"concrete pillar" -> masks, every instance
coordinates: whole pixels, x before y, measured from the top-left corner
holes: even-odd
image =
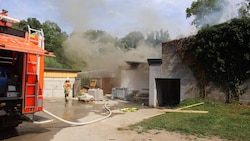
[[[162,60],[160,59],[148,59],[148,64],[150,65],[149,68],[149,106],[157,107],[155,106],[159,105],[157,103],[157,96],[156,83],[155,78],[161,78],[161,68]]]

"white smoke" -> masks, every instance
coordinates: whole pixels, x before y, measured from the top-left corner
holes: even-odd
[[[129,0],[125,1],[121,0],[93,0],[89,1],[85,0],[76,0],[72,1],[64,0],[53,0],[52,2],[58,9],[61,13],[62,17],[66,23],[70,24],[73,28],[74,34],[67,39],[63,45],[68,58],[74,58],[74,60],[84,60],[87,64],[88,69],[95,70],[95,69],[116,70],[119,66],[124,65],[124,61],[128,61],[147,62],[148,58],[161,58],[161,48],[152,48],[152,46],[142,43],[139,44],[136,49],[128,51],[124,51],[116,47],[114,43],[94,43],[86,39],[82,36],[84,32],[90,29],[96,29],[105,31],[109,33],[111,27],[114,36],[125,35],[132,31],[140,31],[144,33],[157,30],[165,26],[164,22],[160,22],[161,18],[160,17],[156,7],[151,7],[154,2],[139,1]],[[144,5],[138,8],[138,4],[142,4]],[[101,52],[98,51],[101,49]]]
[[[221,7],[220,10],[212,12],[213,13],[207,14],[203,17],[204,18],[199,19],[199,24],[202,26],[206,25],[210,25],[210,26],[222,23],[230,20],[230,19],[238,17],[238,13],[239,5],[237,5],[239,2],[239,0],[218,0],[218,1],[215,5],[219,7]],[[205,4],[203,9],[207,8]]]
[[[97,30],[96,29],[105,31],[113,35],[118,37],[122,35],[122,37],[132,31],[138,31],[145,33],[162,29],[168,30],[171,36],[175,36],[195,34],[196,31],[187,21],[191,19],[185,19],[186,15],[185,11],[187,7],[190,7],[193,0],[187,0],[179,2],[168,0],[150,0],[146,1],[142,0],[92,0],[91,1],[85,0],[75,0],[71,1],[65,0],[53,0],[49,2],[56,7],[65,23],[66,24],[70,25],[75,33],[65,41],[63,45],[68,57],[80,60],[84,60],[87,64],[89,69],[116,69],[126,61],[132,61],[145,62],[149,58],[161,58],[161,52],[160,48],[156,49],[142,42],[137,49],[126,52],[120,50],[112,43],[107,43],[103,44],[93,43],[82,37],[84,31],[91,29]],[[233,10],[235,5],[235,0],[227,0],[228,4],[222,3],[218,3],[223,7],[221,11],[218,11],[206,17],[206,18],[214,20],[205,20],[211,22],[203,24],[216,24],[225,21],[234,17],[236,12]],[[181,19],[175,15],[182,15]],[[97,50],[102,49],[102,54]],[[181,7],[183,10],[179,10]]]
[[[72,1],[66,0],[46,0],[55,7],[57,12],[61,15],[61,20],[63,20],[63,25],[72,28],[73,31],[77,31],[81,30],[85,31],[91,29],[96,29],[106,31],[112,35],[120,38],[125,36],[130,32],[135,31],[139,31],[144,34],[161,29],[169,31],[171,39],[179,35],[187,35],[194,30],[191,26],[185,16],[186,16],[185,9],[190,6],[193,0],[178,1],[168,0],[105,0],[76,0]]]
[[[160,58],[161,56],[161,48],[157,47],[158,48],[153,48],[143,42],[139,44],[137,48],[133,50],[128,51],[124,51],[116,47],[114,43],[110,42],[106,43],[94,43],[85,38],[83,38],[83,32],[76,32],[64,42],[63,46],[65,51],[67,55],[70,59],[74,58],[74,60],[82,60],[86,62],[87,64],[88,70],[94,70],[103,69],[109,71],[113,71],[117,70],[121,66],[125,65],[125,61],[147,62],[148,57],[149,58]]]

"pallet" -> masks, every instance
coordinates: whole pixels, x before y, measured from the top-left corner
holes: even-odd
[[[78,101],[88,102],[92,102],[96,100],[93,98],[88,98],[78,97]]]
[[[88,102],[93,102],[95,100],[93,99],[82,99],[79,101]]]

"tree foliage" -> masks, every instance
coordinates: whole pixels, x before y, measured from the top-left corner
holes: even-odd
[[[61,45],[64,40],[66,40],[67,36],[66,32],[62,32],[60,27],[55,23],[50,21],[45,21],[42,25],[43,31],[44,29],[45,40],[46,50],[53,52],[54,52],[59,49],[62,49],[62,45]]]
[[[250,0],[246,0],[240,4],[241,6],[239,10],[238,9],[239,13],[239,16],[242,17],[250,17]]]
[[[27,20],[21,20],[20,23],[16,24],[14,24],[14,28],[21,30],[28,31],[28,24],[31,28],[36,29],[41,29],[42,27],[42,25],[38,19],[34,18],[27,18]]]
[[[83,33],[83,38],[88,39],[91,43],[95,44],[97,43],[101,44],[114,43],[115,41],[115,40],[111,35],[104,31],[100,30],[87,30],[87,31]]]
[[[64,63],[68,61],[66,60],[64,55],[65,55],[62,51],[62,42],[67,39],[68,34],[67,36],[66,32],[62,32],[61,28],[55,23],[50,21],[45,21],[44,23],[40,23],[40,21],[35,18],[27,18],[27,20],[21,20],[20,23],[16,24],[14,24],[14,28],[26,31],[28,31],[28,24],[31,28],[36,29],[43,29],[44,34],[45,38],[45,49],[50,52],[54,52],[56,56],[57,57],[53,59],[49,59],[49,57],[46,57],[45,62],[45,66],[48,67],[60,67],[58,68],[68,67],[67,63]]]
[[[45,65],[46,67],[57,68],[64,68],[63,64],[59,63],[56,59],[57,58],[51,57],[47,57],[46,55],[45,60]]]
[[[196,26],[197,27],[202,27],[208,25],[217,24],[217,23],[221,17],[222,16],[222,12],[220,12],[223,6],[228,4],[229,3],[225,0],[199,0],[192,2],[191,7],[186,9],[186,17],[189,18],[193,16],[194,16],[194,19],[191,24]]]
[[[137,48],[137,46],[140,41],[144,41],[144,36],[141,32],[137,31],[132,31],[134,32],[131,32],[123,38],[121,40],[122,45],[123,43],[124,48],[129,49],[133,49]]]
[[[84,60],[80,61],[71,57],[67,57],[67,52],[63,48],[63,42],[68,38],[77,33],[73,33],[69,36],[64,32],[61,29],[56,23],[50,21],[46,21],[42,23],[35,18],[28,18],[27,20],[23,20],[18,24],[14,24],[14,28],[27,31],[27,25],[34,29],[43,29],[45,37],[45,49],[53,53],[57,56],[54,58],[46,57],[45,62],[45,66],[48,67],[68,68],[77,69],[82,69],[87,66]],[[143,35],[140,31],[135,31],[131,32],[124,37],[120,38],[115,37],[115,38],[106,32],[101,30],[92,30],[92,29],[84,32],[80,35],[83,40],[87,40],[91,43],[90,47],[94,47],[96,52],[97,53],[106,54],[113,47],[120,49],[124,51],[129,51],[130,49],[134,49],[138,47],[139,42],[144,42],[153,47],[158,46],[164,41],[168,40],[169,36],[168,31],[161,30],[159,31],[154,31],[148,34],[146,40]]]
[[[245,91],[240,87],[250,76],[250,18],[245,17],[240,19],[234,19],[228,22],[213,26],[209,26],[202,29],[191,39],[191,43],[186,46],[184,50],[185,57],[191,54],[193,62],[190,65],[193,69],[197,78],[200,79],[203,77],[199,77],[202,71],[204,71],[204,77],[207,82],[211,81],[217,84],[222,87],[225,91],[227,95],[227,102],[230,102],[234,100],[239,101],[239,95]]]
[[[153,47],[161,46],[161,43],[165,41],[169,40],[169,34],[167,30],[165,31],[161,29],[162,30],[157,31],[153,31],[147,34],[146,33],[146,38],[141,32],[137,31],[134,31],[129,33],[123,38],[122,38],[117,42],[116,43],[119,47],[124,48],[130,50],[128,49],[133,49],[137,48],[139,42],[144,42],[149,45]]]
[[[168,31],[163,31],[162,29],[159,31],[153,31],[148,34],[147,34],[146,38],[146,42],[150,43],[154,46],[161,45],[161,43],[168,40],[169,39],[169,35]]]

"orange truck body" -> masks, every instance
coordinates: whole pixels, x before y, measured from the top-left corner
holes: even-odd
[[[11,28],[13,22],[19,21],[12,18],[8,18],[5,10],[0,15],[0,81],[0,127],[15,127],[19,125],[22,121],[22,117],[28,115],[32,120],[32,117],[35,113],[43,110],[43,100],[44,78],[44,56],[53,56],[53,54],[48,52],[40,45],[44,43],[43,37],[39,34],[28,32],[18,30]]]

